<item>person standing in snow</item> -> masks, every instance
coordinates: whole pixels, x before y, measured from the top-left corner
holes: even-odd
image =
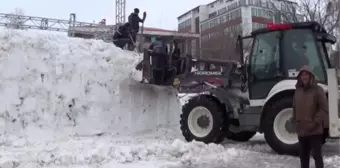
[[[135,8],[133,13],[130,14],[128,18],[130,25],[131,25],[130,30],[132,40],[129,44],[130,51],[131,50],[133,50],[134,46],[135,42],[136,44],[137,35],[139,31],[139,23],[144,23],[146,16],[146,12],[143,13],[143,18],[142,20],[139,16],[139,9],[137,8]]]
[[[118,27],[118,28],[114,34],[113,37],[113,43],[118,47],[122,49],[123,49],[126,44],[131,40],[130,37],[129,33],[130,25],[129,23],[126,23],[122,25]]]
[[[328,127],[329,123],[327,115],[328,111],[328,102],[324,91],[317,83],[316,76],[312,72],[308,66],[303,66],[298,75],[297,80],[296,88],[293,100],[293,124],[294,122],[300,146],[300,156],[301,168],[309,168],[310,154],[312,150],[312,152],[315,163],[315,168],[323,168],[324,166],[322,152],[322,147],[324,136],[324,130]]]

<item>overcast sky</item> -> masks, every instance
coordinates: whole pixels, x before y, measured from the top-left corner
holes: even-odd
[[[99,22],[102,18],[106,18],[108,24],[115,22],[115,0],[1,0],[0,13],[11,13],[17,8],[22,8],[26,15],[63,19],[68,19],[70,13],[76,13],[78,21],[88,22],[92,23],[94,21]],[[177,17],[187,11],[201,4],[206,4],[214,0],[127,0],[126,15],[129,15],[136,7],[141,10],[140,17],[142,17],[142,12],[145,11],[148,13],[145,25],[149,27],[154,27],[168,29],[177,29]]]

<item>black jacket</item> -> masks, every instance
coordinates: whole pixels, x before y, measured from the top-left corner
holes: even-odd
[[[139,30],[139,23],[144,21],[137,15],[139,14],[133,13],[132,13],[130,14],[128,19],[131,26],[131,29],[136,30],[136,31]]]
[[[129,26],[128,26],[125,24],[120,26],[119,25],[118,29],[114,34],[113,39],[116,39],[129,38]]]

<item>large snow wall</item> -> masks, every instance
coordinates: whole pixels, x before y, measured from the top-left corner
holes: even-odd
[[[34,129],[48,130],[70,134],[90,135],[105,132],[121,134],[153,130],[158,127],[176,127],[179,120],[180,105],[173,90],[166,88],[158,88],[153,86],[141,84],[131,79],[131,71],[141,58],[138,54],[121,50],[117,48],[112,44],[96,40],[87,40],[67,37],[65,34],[40,31],[22,31],[3,29],[0,33],[0,135],[14,133],[27,134],[27,130]]]

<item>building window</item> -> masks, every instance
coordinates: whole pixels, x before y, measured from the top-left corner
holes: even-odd
[[[185,21],[185,27],[190,27],[191,25],[191,19],[189,19]]]
[[[227,7],[228,9],[228,11],[238,8],[240,4],[239,0],[238,2],[233,3],[231,4]]]
[[[206,22],[202,24],[201,25],[201,31],[203,31],[210,28],[209,25],[210,27],[210,22]]]
[[[209,14],[209,18],[211,18],[217,16],[217,12],[214,12]]]
[[[252,8],[251,10],[252,16],[265,18],[268,19],[272,19],[273,17],[273,11],[264,9],[256,8]]]
[[[218,14],[221,14],[226,12],[227,10],[225,6],[224,8],[223,8],[219,10],[218,9]]]
[[[241,0],[239,1],[240,5],[241,6],[245,6],[246,4],[246,0]]]
[[[251,10],[252,16],[256,16],[256,9],[255,8],[251,8]]]
[[[261,6],[262,4],[261,0],[255,0],[255,4],[253,5],[257,6]]]
[[[237,18],[241,17],[241,9],[237,9],[239,10],[232,11],[230,14],[230,20],[233,20]]]
[[[258,29],[265,28],[268,26],[266,24],[256,23],[258,22],[253,22],[252,25],[252,29],[253,31]]]
[[[222,15],[220,18],[220,23],[225,23],[226,21],[226,15]]]
[[[239,24],[235,25],[233,25],[228,27],[223,30],[223,35],[226,36],[231,36],[236,35],[242,32],[241,27],[241,25]]]
[[[214,22],[212,21],[210,21],[210,28],[214,27]]]
[[[183,29],[191,26],[191,18],[188,19],[178,25],[178,29]]]
[[[253,0],[249,0],[249,5],[254,5],[254,4]]]
[[[228,31],[229,32],[228,28],[225,28],[223,32],[224,32],[224,35],[228,35]]]

